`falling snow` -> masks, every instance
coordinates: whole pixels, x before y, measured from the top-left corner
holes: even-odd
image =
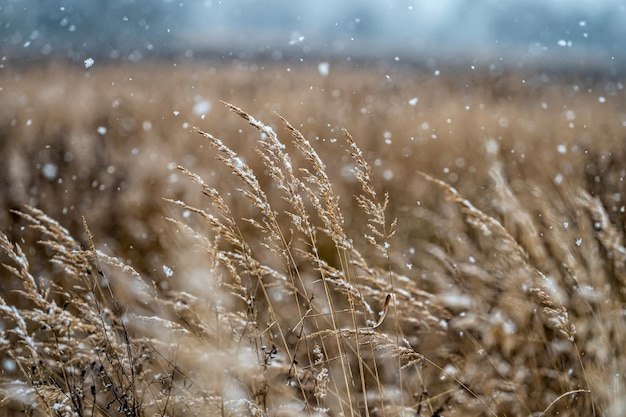
[[[329,63],[327,62],[322,62],[318,64],[318,70],[321,75],[325,77],[329,75]]]
[[[41,170],[44,177],[49,180],[53,180],[56,179],[58,172],[58,166],[52,163],[47,163],[43,165]]]
[[[211,109],[211,104],[209,101],[199,98],[193,108],[193,113],[204,118],[206,115]]]
[[[162,268],[165,275],[169,278],[173,276],[173,270],[169,267],[165,265],[163,265]]]

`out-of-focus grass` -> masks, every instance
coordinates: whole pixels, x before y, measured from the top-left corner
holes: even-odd
[[[56,302],[77,297],[70,314],[85,307],[95,314],[75,321],[81,332],[98,325],[99,301],[110,307],[113,325],[109,331],[93,332],[94,343],[112,351],[98,360],[108,363],[121,356],[121,365],[103,371],[126,396],[147,398],[145,403],[133,403],[106,390],[106,376],[96,387],[123,409],[185,413],[184,384],[193,384],[194,410],[273,413],[282,408],[345,414],[492,415],[551,415],[621,415],[625,365],[620,346],[624,336],[624,167],[625,97],[621,80],[587,75],[560,77],[555,73],[538,71],[495,73],[487,68],[433,72],[394,66],[352,68],[332,63],[326,77],[315,66],[204,62],[184,65],[96,66],[89,69],[56,65],[2,73],[0,99],[2,206],[0,221],[8,238],[3,248],[20,267],[21,254],[7,242],[20,242],[34,276],[54,277],[62,290],[49,295]],[[130,284],[113,272],[99,276],[70,265],[104,262],[87,242],[82,215],[100,248],[133,266],[147,283],[155,282],[154,307],[146,307]],[[20,322],[11,305],[31,311],[45,307],[61,317],[65,314],[36,297],[31,283],[25,299],[11,290],[30,282],[25,269],[17,269],[16,278],[2,281],[6,327]],[[166,393],[156,394],[134,376],[129,360],[151,366],[147,348],[163,355],[140,378],[160,378]],[[169,325],[166,337],[156,329],[128,324],[121,303],[131,314],[156,317]],[[28,203],[63,224],[83,245],[82,250],[36,210],[22,217],[9,209],[22,209]],[[77,254],[69,256],[54,245],[36,246],[38,235],[22,228],[28,223]],[[253,129],[230,114],[219,99],[244,107]],[[176,217],[201,237],[193,245],[165,216]],[[51,365],[32,372],[30,383],[36,385],[58,369]],[[218,378],[205,353],[210,351],[231,374]],[[118,289],[113,304],[90,283],[106,284]],[[65,254],[59,262],[66,274],[46,262],[51,252]],[[88,362],[90,349],[64,341],[83,354],[77,373]],[[84,387],[65,375],[67,393]],[[61,342],[47,339],[34,350],[56,348]],[[186,177],[203,181],[205,196]],[[311,143],[325,165],[320,165],[305,143]],[[197,210],[205,208],[222,219],[218,222]],[[347,128],[358,148],[352,147],[341,128]],[[72,279],[82,281],[84,289],[74,290]],[[199,138],[192,125],[211,134]],[[282,177],[293,163],[295,177]],[[266,141],[276,131],[282,143]],[[77,337],[59,328],[58,337]],[[241,181],[253,194],[240,194]],[[63,351],[49,357],[64,362]],[[313,230],[303,225],[309,213]],[[380,311],[388,316],[377,326]],[[243,168],[254,171],[254,183]]]
[[[140,270],[152,270],[163,262],[158,255],[164,248],[159,236],[162,210],[159,200],[162,196],[177,198],[188,194],[170,163],[180,163],[220,181],[222,174],[186,126],[199,126],[218,136],[227,134],[243,144],[253,143],[253,135],[227,118],[221,100],[245,105],[247,111],[265,120],[276,120],[274,111],[295,122],[307,139],[330,142],[319,150],[323,154],[336,154],[342,127],[349,130],[371,159],[394,204],[406,208],[421,199],[419,181],[413,172],[417,169],[437,175],[482,200],[489,194],[478,190],[486,185],[485,143],[496,144],[514,183],[523,188],[520,180],[527,172],[541,177],[542,182],[553,178],[594,182],[593,177],[611,168],[611,161],[619,161],[623,128],[623,92],[618,80],[578,79],[560,80],[556,74],[491,74],[487,69],[464,72],[442,70],[438,76],[407,67],[354,69],[332,64],[326,78],[309,65],[295,64],[291,66],[239,64],[226,65],[207,63],[168,65],[71,67],[55,65],[16,72],[3,68],[0,118],[3,191],[1,221],[10,227],[14,224],[6,209],[21,207],[25,202],[39,207],[74,230],[80,230],[80,215],[86,215],[95,231],[107,230],[108,243],[131,259]],[[333,173],[341,176],[347,159],[332,162]],[[258,163],[244,144],[243,157],[249,156],[252,167]]]
[[[450,180],[454,185],[473,194],[485,185],[485,142],[494,138],[514,179],[527,171],[550,179],[559,174],[579,180],[593,180],[594,169],[602,171],[611,160],[620,158],[613,146],[619,144],[623,129],[623,94],[618,80],[559,79],[557,74],[491,74],[487,68],[464,72],[443,69],[439,75],[410,68],[348,68],[332,64],[326,78],[309,65],[256,65],[243,63],[228,65],[206,62],[197,64],[126,66],[94,66],[89,69],[56,65],[13,72],[10,68],[3,69],[0,115],[3,181],[1,222],[13,226],[6,209],[29,203],[42,208],[74,230],[80,229],[80,215],[87,215],[94,230],[108,230],[109,243],[127,254],[140,270],[150,270],[163,261],[151,257],[163,251],[158,236],[162,213],[158,202],[161,196],[179,197],[186,193],[175,172],[166,167],[172,161],[209,174],[218,181],[221,174],[196,138],[185,129],[186,123],[208,129],[215,135],[236,135],[232,140],[250,143],[254,138],[225,115],[218,99],[245,105],[246,110],[263,119],[276,120],[273,111],[296,122],[306,138],[330,142],[341,136],[341,128],[349,129],[374,162],[376,175],[388,178],[382,184],[394,194],[393,204],[416,203],[420,188],[413,171],[419,169]],[[340,174],[345,161],[333,161],[335,173]],[[319,152],[337,153],[332,143]]]

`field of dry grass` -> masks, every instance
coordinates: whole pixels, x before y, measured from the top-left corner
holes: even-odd
[[[328,75],[314,63],[204,62],[178,64],[96,65],[89,69],[56,63],[27,68],[3,68],[0,73],[0,245],[5,269],[0,287],[0,338],[3,401],[0,415],[189,415],[552,416],[622,416],[626,412],[625,297],[626,269],[624,179],[626,175],[626,97],[621,79],[600,72],[560,75],[555,71],[442,67],[437,72],[404,65],[331,63]]]

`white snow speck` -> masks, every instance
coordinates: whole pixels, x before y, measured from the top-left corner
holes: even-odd
[[[408,102],[409,105],[412,106],[416,106],[419,100],[419,98],[417,97],[413,97],[415,98],[411,98]]]
[[[173,270],[167,266],[165,265],[163,265],[162,268],[164,273],[168,278],[173,276]]]
[[[205,100],[201,100],[196,103],[193,108],[193,112],[197,115],[199,116],[203,116],[210,111],[212,106],[210,102]]]
[[[95,62],[93,58],[88,58],[84,60],[84,62],[85,68],[89,68],[93,66]]]
[[[559,174],[556,175],[553,180],[555,185],[561,185],[563,181],[563,175],[559,173]]]
[[[4,358],[2,361],[2,369],[7,372],[15,372],[17,368],[16,364],[14,360],[8,358]]]
[[[107,132],[107,128],[103,126],[99,126],[97,129],[97,132],[101,135],[105,135]]]
[[[318,64],[318,70],[321,75],[325,77],[329,75],[329,63],[327,62],[322,62]]]
[[[493,155],[497,154],[499,147],[497,140],[493,139],[489,139],[486,144],[486,150],[488,154],[492,154]]]
[[[443,296],[443,301],[446,306],[461,309],[468,309],[473,305],[471,297],[461,294],[450,293]]]
[[[582,238],[577,238],[575,241],[575,245],[579,247],[581,246],[582,242]]]
[[[298,33],[293,33],[292,35],[291,33],[291,38],[289,42],[289,45],[294,45],[298,43],[302,43],[305,39],[305,36],[301,35]]]
[[[43,165],[42,169],[42,173],[46,179],[51,180],[55,179],[57,176],[58,172],[58,168],[55,164],[51,163],[47,163]]]
[[[560,154],[566,154],[567,152],[567,146],[565,144],[561,144],[557,146],[557,152]]]

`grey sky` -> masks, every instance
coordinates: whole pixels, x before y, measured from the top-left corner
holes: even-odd
[[[0,38],[3,54],[32,56],[58,54],[80,59],[94,54],[136,58],[155,53],[167,53],[189,50],[247,51],[271,54],[349,54],[380,55],[399,54],[414,58],[433,55],[457,55],[491,57],[506,53],[528,58],[570,55],[592,55],[602,59],[623,61],[626,54],[626,2],[614,0],[543,0],[410,0],[385,1],[381,0],[325,0],[303,1],[269,0],[123,0],[103,2],[92,0],[0,0]]]

